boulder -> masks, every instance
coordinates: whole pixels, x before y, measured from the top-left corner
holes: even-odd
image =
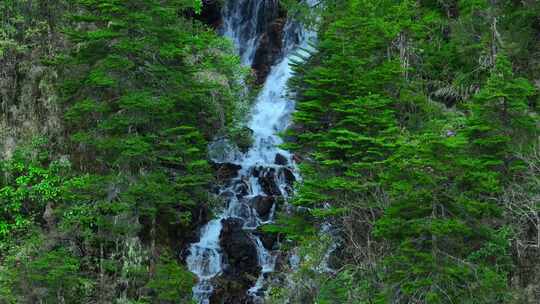
[[[276,201],[275,197],[271,196],[264,196],[260,195],[252,198],[249,203],[257,212],[258,215],[263,219],[267,219],[270,214],[272,207]]]
[[[227,163],[233,163],[242,157],[242,154],[239,149],[234,142],[229,139],[225,137],[221,137],[216,139],[209,143],[208,148],[208,156],[212,163],[215,168],[218,169],[220,165]]]
[[[199,20],[215,29],[217,29],[221,26],[222,22],[221,5],[221,1],[203,1],[203,5],[201,13],[196,16]]]
[[[288,159],[284,156],[281,154],[277,153],[275,157],[275,164],[285,166],[288,164]]]
[[[214,290],[210,298],[210,304],[256,304],[253,298],[248,295],[246,290],[242,284],[239,284],[225,275],[216,278],[213,280]]]
[[[258,264],[258,258],[256,246],[247,232],[242,229],[243,221],[239,219],[231,218],[222,220],[222,229],[220,237],[220,245],[223,251],[224,267],[223,275],[216,281],[216,289],[212,299],[211,303],[250,303],[249,298],[245,297],[247,290],[254,285],[261,271],[261,267]],[[219,300],[219,302],[214,302],[214,300]]]
[[[281,192],[279,187],[276,182],[276,172],[275,168],[265,168],[264,171],[259,174],[259,183],[261,187],[266,194],[271,196],[276,195],[281,195]]]
[[[253,167],[251,170],[251,175],[255,177],[259,177],[261,172],[263,169],[262,165],[257,167]]]
[[[220,244],[222,248],[224,257],[228,266],[231,266],[231,271],[235,272],[239,274],[246,273],[258,276],[260,269],[258,262],[256,246],[247,232],[242,229],[243,225],[243,221],[241,219],[231,218],[222,220],[222,229],[220,237]]]
[[[248,195],[250,191],[250,188],[247,181],[243,180],[241,181],[240,181],[234,185],[234,191],[236,194],[238,199],[240,199],[244,196]]]
[[[256,82],[259,84],[263,84],[266,78],[269,73],[272,66],[280,56],[282,48],[282,41],[283,29],[285,22],[285,18],[278,18],[269,24],[266,32],[261,36],[258,48],[253,59],[252,67],[256,73]]]
[[[217,165],[216,177],[219,182],[223,182],[231,179],[238,176],[238,172],[242,167],[238,165],[231,163],[223,163]]]
[[[291,187],[296,180],[296,178],[294,174],[291,169],[287,168],[282,168],[281,170],[281,174],[282,174],[286,183]]]
[[[278,235],[276,234],[265,233],[259,230],[254,231],[253,234],[259,237],[260,240],[264,247],[268,250],[272,250],[277,249],[273,247],[276,243]]]

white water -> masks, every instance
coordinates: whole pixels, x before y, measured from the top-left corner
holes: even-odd
[[[293,22],[287,22],[284,29],[283,56],[272,68],[252,110],[252,116],[247,126],[253,131],[253,146],[244,155],[228,143],[224,141],[214,143],[209,147],[212,160],[218,163],[230,162],[241,166],[238,176],[220,190],[220,195],[227,197],[227,206],[217,217],[202,228],[200,232],[200,241],[191,245],[187,262],[189,270],[198,276],[198,283],[193,289],[193,297],[201,304],[208,304],[213,290],[212,279],[222,274],[224,263],[219,241],[222,228],[222,220],[228,218],[237,218],[243,220],[243,228],[247,231],[252,231],[262,224],[272,222],[276,208],[275,203],[266,219],[261,218],[250,202],[252,197],[272,195],[263,189],[259,177],[270,176],[277,186],[279,193],[273,193],[286,198],[290,191],[286,176],[288,172],[297,178],[294,163],[289,152],[276,147],[283,142],[277,134],[289,126],[290,116],[294,109],[294,103],[285,96],[287,82],[292,74],[290,63],[302,50],[308,48],[308,41],[315,34],[303,30]],[[262,33],[270,14],[277,14],[277,0],[237,0],[228,2],[223,10],[223,34],[234,42],[244,65],[251,65]],[[266,274],[274,271],[276,260],[274,253],[266,249],[258,236],[248,233],[256,247],[261,274],[254,285],[247,291],[257,302],[261,301],[259,296],[264,287]],[[287,165],[275,165],[277,153],[287,158]]]
[[[252,64],[260,39],[265,30],[268,21],[277,15],[278,0],[230,0],[225,3],[222,13],[223,17],[223,24],[222,29],[223,35],[229,38],[233,41],[241,60],[244,65],[249,66]]]

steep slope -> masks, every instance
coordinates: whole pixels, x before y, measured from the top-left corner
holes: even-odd
[[[267,229],[286,236],[300,246],[299,268],[277,285],[273,292],[276,303],[534,303],[538,301],[538,285],[530,272],[523,272],[523,265],[535,264],[540,255],[535,236],[539,226],[529,199],[538,195],[536,181],[526,182],[538,160],[538,90],[531,84],[537,81],[537,62],[530,56],[538,51],[538,18],[533,17],[540,7],[534,2],[495,1],[322,1],[320,40],[312,57],[306,64],[297,64],[291,85],[298,102],[287,147],[304,157],[300,170],[304,179],[292,203],[309,211],[280,221]],[[336,273],[321,274],[317,266],[325,257],[332,242],[324,242],[313,227],[321,227],[330,222],[338,234],[332,238],[340,244],[330,261]],[[527,183],[525,197],[509,199],[507,190],[517,183]],[[523,221],[523,214],[528,214],[529,220]]]
[[[215,218],[202,228],[199,241],[191,246],[190,254],[187,260],[189,269],[198,275],[199,281],[194,288],[194,296],[199,303],[257,303],[262,302],[268,274],[274,271],[277,255],[273,250],[278,248],[275,240],[266,236],[256,229],[261,225],[273,222],[276,208],[283,208],[283,200],[292,194],[292,184],[296,180],[294,162],[291,155],[277,146],[283,141],[276,135],[288,126],[289,118],[294,106],[291,100],[286,97],[286,84],[291,75],[290,65],[293,59],[298,58],[298,49],[306,48],[311,33],[306,32],[291,20],[280,27],[277,34],[275,17],[280,9],[276,1],[247,1],[229,2],[224,8],[222,33],[234,42],[244,64],[252,66],[258,72],[258,79],[263,74],[269,74],[256,100],[248,126],[253,133],[253,145],[247,152],[241,153],[222,140],[212,144],[210,153],[217,156],[213,159],[223,169],[231,171],[218,190],[218,195],[224,198],[225,206]],[[261,70],[261,53],[271,51],[278,60],[270,69],[269,73]],[[279,37],[280,44],[276,45],[277,50],[269,50],[268,30]],[[268,65],[275,60],[270,57],[266,59]]]
[[[0,298],[2,303],[167,303],[190,302],[194,277],[185,268],[179,255],[193,239],[196,228],[206,220],[212,200],[208,190],[214,179],[213,170],[207,159],[207,141],[217,136],[232,136],[242,121],[248,101],[238,82],[246,76],[230,44],[192,17],[201,10],[201,1],[59,1],[44,4],[22,1],[5,1],[1,4],[8,19],[2,19],[3,40],[1,57],[6,86],[2,92],[2,104],[10,111],[2,112],[3,127],[2,150],[9,152],[0,161],[0,201],[5,207],[0,214],[0,250],[2,273],[0,280]],[[59,45],[47,50],[48,37],[54,37]],[[43,40],[29,40],[35,29]]]

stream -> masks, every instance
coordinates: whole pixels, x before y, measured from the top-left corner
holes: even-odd
[[[286,97],[287,83],[292,74],[290,63],[304,49],[308,48],[308,42],[315,34],[304,29],[296,22],[287,19],[282,29],[282,42],[279,57],[272,66],[261,90],[253,106],[248,126],[253,132],[253,146],[245,153],[241,153],[224,140],[212,143],[209,148],[213,163],[225,165],[236,173],[219,189],[219,196],[223,198],[226,204],[211,221],[201,228],[199,241],[191,245],[187,259],[188,269],[197,276],[198,282],[193,289],[193,296],[199,304],[209,304],[216,289],[216,279],[223,276],[240,277],[246,272],[256,277],[253,283],[245,278],[242,282],[251,284],[242,299],[232,295],[235,303],[261,303],[267,275],[275,270],[276,254],[271,246],[265,246],[265,241],[256,230],[260,225],[273,222],[278,202],[285,200],[291,195],[293,182],[299,178],[291,153],[277,147],[284,141],[277,135],[288,127],[294,107],[294,102]],[[250,0],[227,1],[222,10],[223,25],[220,30],[222,34],[232,40],[244,65],[251,66],[268,24],[278,13],[278,1]],[[238,257],[227,248],[245,248]],[[253,253],[256,257],[256,261],[247,260]],[[233,236],[231,240],[227,240],[226,233]],[[221,153],[215,153],[216,150],[226,151]]]

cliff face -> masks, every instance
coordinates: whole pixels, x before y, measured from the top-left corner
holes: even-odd
[[[13,2],[7,1],[0,5],[2,35],[0,39],[0,156],[7,157],[11,156],[16,145],[35,136],[48,136],[56,142],[61,142],[62,129],[60,107],[56,93],[55,84],[58,78],[55,68],[45,63],[47,59],[51,58],[61,50],[66,48],[65,42],[59,31],[65,7],[60,0],[38,2]]]
[[[2,110],[0,117],[0,154],[5,157],[10,157],[18,142],[37,136],[47,136],[61,142],[62,127],[60,107],[54,85],[58,75],[55,70],[40,63],[39,49],[25,54],[8,54],[0,59],[0,65],[2,69],[0,73],[0,106]]]

